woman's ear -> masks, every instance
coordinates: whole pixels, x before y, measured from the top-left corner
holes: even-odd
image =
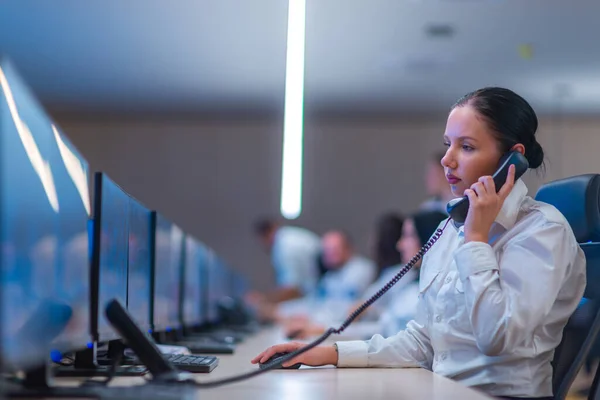
[[[523,144],[519,143],[517,144],[515,144],[511,149],[511,151],[516,151],[522,154],[523,155],[525,155],[525,148]]]

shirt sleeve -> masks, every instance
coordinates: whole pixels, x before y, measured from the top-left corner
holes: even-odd
[[[475,338],[480,351],[489,356],[496,356],[509,353],[516,345],[524,343],[533,343],[534,331],[548,314],[555,303],[570,264],[576,250],[576,245],[563,225],[556,223],[544,223],[534,234],[530,233],[517,236],[506,244],[498,262],[490,244],[479,242],[470,242],[459,247],[454,253],[454,257],[463,287],[466,305]]]
[[[408,323],[407,328],[393,336],[385,338],[380,335],[375,335],[368,341],[345,341],[337,342],[338,350],[338,367],[418,367],[431,369],[433,358],[433,352],[427,326],[427,314],[424,301],[421,294],[418,301],[416,318]]]

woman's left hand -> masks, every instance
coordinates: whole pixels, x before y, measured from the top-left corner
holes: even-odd
[[[478,241],[487,243],[490,229],[502,207],[505,200],[508,196],[514,186],[515,169],[514,165],[511,165],[508,172],[506,182],[497,193],[495,185],[492,176],[483,176],[475,183],[470,188],[465,191],[465,195],[469,198],[469,208],[464,227],[465,237],[465,243],[473,241]]]

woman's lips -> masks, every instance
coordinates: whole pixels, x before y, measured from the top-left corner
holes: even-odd
[[[450,174],[446,176],[447,180],[449,183],[449,184],[453,185],[461,181],[459,178]]]

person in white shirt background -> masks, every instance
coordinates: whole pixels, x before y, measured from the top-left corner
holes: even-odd
[[[387,254],[387,257],[378,257],[399,261],[382,270],[379,278],[365,292],[359,302],[352,307],[352,312],[376,293],[389,282],[432,236],[441,221],[446,219],[447,215],[438,211],[420,211],[403,220],[393,214],[384,215],[378,222],[380,232],[376,247],[379,253]],[[414,318],[418,296],[418,272],[419,262],[395,285],[375,303],[361,314],[349,328],[343,333],[347,336],[357,338],[365,338],[377,333],[388,335],[394,334],[405,327],[407,322]],[[299,319],[289,321],[284,328],[287,337],[293,337],[297,339],[305,339],[309,337],[323,334],[328,326],[339,326],[347,315],[337,315],[335,320],[328,321],[324,324],[309,318]]]
[[[524,154],[533,170],[543,165],[543,151],[535,136],[538,124],[537,116],[527,101],[509,89],[489,87],[466,94],[451,108],[443,138],[448,150],[441,161],[455,196],[467,195],[470,203],[466,221],[461,227],[450,224],[424,258],[420,276],[418,309],[414,320],[408,323],[407,328],[388,338],[376,334],[368,341],[341,341],[332,346],[319,346],[289,361],[285,366],[297,363],[314,366],[332,364],[338,367],[422,367],[496,397],[552,399],[552,358],[562,336],[562,330],[582,298],[586,282],[585,258],[566,219],[555,207],[527,197],[527,186],[520,180],[514,181],[514,167],[510,168],[506,182],[497,193],[492,177],[503,154],[512,150]],[[276,352],[287,353],[303,347],[303,343],[291,342],[270,347],[253,359],[252,363],[265,362]]]
[[[306,316],[310,315],[320,321],[327,321],[340,315],[345,315],[353,304],[364,292],[374,280],[377,274],[377,268],[374,262],[358,253],[349,234],[341,230],[332,230],[325,233],[321,240],[321,257],[326,270],[314,291],[298,301],[290,301],[281,303],[268,314],[269,319],[284,325],[291,321],[306,320]]]
[[[348,302],[357,300],[374,280],[377,274],[377,268],[374,262],[358,253],[349,234],[339,230],[332,230],[324,234],[321,241],[322,247],[322,258],[327,271],[320,280],[316,290],[316,297],[324,301]]]
[[[305,295],[314,291],[318,280],[318,259],[321,249],[321,242],[319,236],[307,229],[291,226],[282,226],[277,221],[269,219],[261,219],[255,223],[254,230],[266,251],[270,254],[275,274],[277,288],[267,293],[251,292],[246,299],[249,303],[258,307],[263,307],[285,301],[303,297]]]

